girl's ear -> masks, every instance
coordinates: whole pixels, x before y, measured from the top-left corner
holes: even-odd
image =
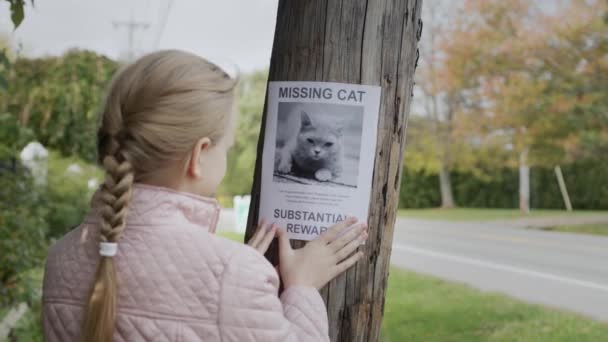
[[[211,146],[211,140],[207,137],[199,139],[191,151],[186,165],[186,172],[187,176],[197,179],[201,177],[202,175],[201,160],[204,159],[207,152]]]

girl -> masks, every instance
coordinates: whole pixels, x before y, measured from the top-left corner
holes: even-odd
[[[248,247],[214,236],[220,206],[210,196],[215,192],[226,170],[226,154],[233,141],[235,119],[233,113],[235,81],[218,67],[199,57],[181,51],[162,51],[145,56],[122,70],[115,76],[107,96],[98,133],[98,157],[106,173],[105,181],[93,198],[91,211],[83,223],[60,240],[50,249],[45,272],[43,294],[44,335],[47,341],[274,341],[329,341],[326,308],[317,290],[360,259],[361,252],[353,254],[359,244],[367,238],[366,226],[351,219],[337,224],[316,240],[297,250],[292,250],[284,231],[262,222]],[[279,240],[279,270],[285,291],[278,297],[279,279],[277,272],[263,256],[275,234]]]

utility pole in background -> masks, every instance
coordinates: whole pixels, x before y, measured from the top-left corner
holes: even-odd
[[[137,29],[145,30],[149,28],[149,23],[145,22],[138,22],[133,19],[132,15],[130,21],[114,21],[113,26],[116,30],[124,26],[127,30],[128,40],[128,44],[127,57],[129,61],[133,60],[135,56],[134,45],[134,34]]]
[[[375,342],[379,340],[397,207],[407,124],[414,82],[413,77],[418,55],[417,44],[422,31],[421,10],[422,0],[280,0],[279,5],[268,81],[311,81],[338,82],[381,86],[382,90],[377,130],[377,144],[368,221],[369,237],[363,249],[364,257],[346,273],[333,280],[321,292],[328,309],[330,337],[332,342]],[[258,220],[261,179],[261,170],[266,112],[265,107],[261,127],[246,237],[247,241],[252,235]],[[276,243],[272,244],[267,257],[276,264]],[[292,240],[294,247],[304,246],[304,242]]]

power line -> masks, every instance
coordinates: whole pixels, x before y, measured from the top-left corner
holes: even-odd
[[[163,19],[162,19],[160,28],[157,34],[156,38],[154,42],[154,49],[157,49],[159,45],[163,33],[166,27],[169,15],[174,3],[174,0],[169,0],[168,2],[166,11],[164,13]]]
[[[114,28],[117,29],[124,27],[127,29],[128,40],[128,44],[127,57],[129,60],[133,60],[135,55],[134,46],[134,34],[137,29],[145,30],[149,28],[149,23],[145,22],[138,22],[133,19],[133,15],[129,21],[114,21],[113,24]]]

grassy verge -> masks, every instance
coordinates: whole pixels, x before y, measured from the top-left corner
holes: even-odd
[[[468,287],[397,269],[392,267],[389,279],[382,333],[382,341],[538,341],[596,341],[605,340],[608,335],[608,325],[596,322],[576,315],[548,309],[539,306],[526,304],[501,295],[484,293]]]
[[[573,225],[563,225],[551,227],[542,228],[542,230],[553,231],[565,232],[587,234],[604,236],[608,236],[608,223],[604,223],[602,224],[595,224]]]
[[[526,304],[502,295],[484,293],[466,286],[452,283],[392,267],[389,278],[381,342],[420,341],[574,341],[603,341],[608,334],[608,325],[600,323],[572,314],[548,309],[535,305]],[[42,341],[40,321],[41,309],[39,301],[35,301],[33,306],[20,321],[13,332],[13,341]],[[242,233],[222,232],[218,235],[238,241],[242,241]],[[41,276],[41,271],[33,272]]]
[[[515,209],[500,209],[468,208],[441,209],[434,208],[430,209],[400,209],[398,213],[400,217],[456,221],[476,221],[493,220],[512,219],[534,217],[561,216],[572,216],[594,214],[608,213],[607,211],[581,211],[569,212],[562,210],[532,210],[530,214],[526,215]]]
[[[567,341],[598,341],[608,335],[608,326],[573,314],[548,309],[541,306],[527,304],[502,295],[484,293],[469,287],[398,269],[393,267],[390,273],[381,341],[385,342],[418,341]],[[222,231],[219,235],[238,241],[242,241],[242,234]]]
[[[235,232],[227,232],[223,231],[225,232],[219,232],[218,235],[226,238],[232,240],[239,242],[243,242],[244,234]]]

